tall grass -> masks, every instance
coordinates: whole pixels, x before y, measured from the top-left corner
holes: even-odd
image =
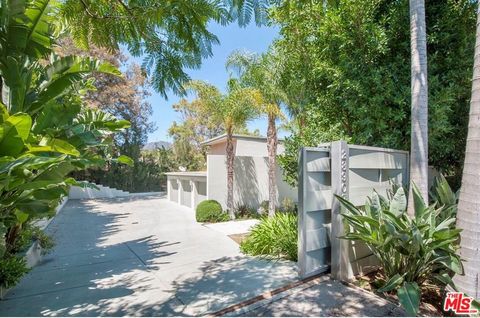
[[[297,262],[297,215],[293,213],[281,213],[277,212],[274,217],[263,217],[260,222],[260,223],[253,227],[250,234],[241,244],[240,248],[243,253],[255,256],[261,256],[269,258],[283,258]]]

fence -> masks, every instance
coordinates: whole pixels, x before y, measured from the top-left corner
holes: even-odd
[[[314,148],[303,148],[300,155],[299,168],[299,216],[298,220],[299,232],[299,242],[298,263],[301,277],[306,277],[330,270],[334,278],[346,281],[350,280],[356,275],[367,271],[375,262],[374,256],[364,245],[340,239],[344,232],[345,227],[340,213],[342,209],[338,201],[334,198],[334,194],[342,196],[358,206],[363,205],[367,196],[371,195],[374,189],[381,194],[385,194],[390,185],[390,180],[405,185],[408,180],[408,152],[390,149],[353,145],[349,145],[344,141],[337,141]]]

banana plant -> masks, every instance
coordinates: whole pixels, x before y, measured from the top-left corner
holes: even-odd
[[[51,215],[61,199],[72,185],[83,185],[68,176],[74,171],[86,169],[93,166],[104,165],[107,159],[131,165],[131,159],[125,156],[114,158],[102,156],[111,143],[114,134],[129,126],[128,122],[97,110],[87,109],[83,101],[83,96],[93,85],[89,78],[94,71],[121,76],[120,72],[110,64],[95,60],[88,57],[69,56],[61,57],[54,54],[53,47],[61,31],[55,17],[58,9],[57,2],[46,0],[0,0],[0,68],[1,92],[0,115],[0,258],[5,253],[9,253],[23,224],[29,219]]]
[[[452,205],[448,206],[437,202],[431,205],[426,204],[417,187],[413,184],[413,194],[415,215],[412,217],[407,214],[407,198],[402,187],[397,186],[384,197],[375,192],[367,200],[364,206],[360,208],[340,196],[336,196],[344,208],[342,215],[348,230],[343,239],[363,242],[377,258],[386,279],[378,292],[396,292],[400,303],[406,311],[409,316],[414,316],[418,313],[421,295],[421,286],[428,280],[454,287],[451,277],[452,273],[463,274],[463,267],[460,257],[457,253],[460,229],[454,229],[455,215],[451,213]],[[451,193],[447,182],[437,182],[435,193]]]
[[[129,123],[121,121],[110,115],[94,110],[85,110],[80,108],[75,116],[61,116],[61,120],[55,120],[48,125],[41,121],[48,117],[42,116],[32,119],[27,113],[19,113],[9,116],[5,106],[0,105],[3,114],[0,120],[0,220],[8,230],[6,237],[6,250],[13,246],[18,230],[27,219],[46,216],[52,213],[62,196],[66,195],[69,186],[78,185],[76,181],[67,177],[72,171],[85,169],[97,165],[105,164],[105,159],[97,155],[94,150],[100,147],[106,147],[111,141],[112,134],[128,127]],[[125,163],[130,163],[128,158],[121,156],[116,160]],[[42,130],[32,128],[42,126]]]

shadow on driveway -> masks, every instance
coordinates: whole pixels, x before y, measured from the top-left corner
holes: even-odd
[[[0,316],[172,316],[199,315],[214,311],[252,297],[296,279],[296,267],[290,262],[272,262],[246,257],[240,254],[237,244],[223,234],[205,227],[195,222],[193,211],[186,209],[157,196],[139,196],[125,198],[88,201],[70,200],[48,227],[48,232],[53,235],[57,245],[17,286],[8,293],[6,299],[0,302]]]

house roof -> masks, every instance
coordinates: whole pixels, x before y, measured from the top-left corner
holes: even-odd
[[[223,135],[220,135],[205,141],[200,144],[206,146],[224,142],[225,141],[227,136],[226,134],[221,134]],[[267,138],[262,136],[254,136],[248,135],[234,134],[233,139],[255,140],[260,141],[265,141],[266,143]],[[278,139],[279,142],[283,142],[283,139]]]

